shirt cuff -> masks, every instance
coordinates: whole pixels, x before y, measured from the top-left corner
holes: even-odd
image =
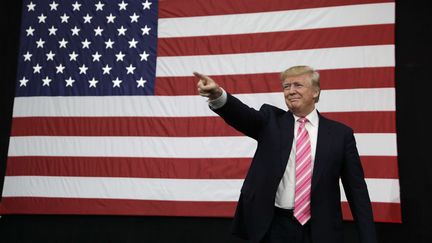
[[[209,100],[207,101],[210,108],[214,110],[214,109],[218,109],[225,105],[227,101],[227,94],[225,90],[221,88],[222,90],[222,95],[219,97],[213,100]]]

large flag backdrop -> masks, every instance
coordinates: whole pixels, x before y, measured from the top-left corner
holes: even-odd
[[[209,110],[204,99],[196,94],[196,79],[191,75],[194,70],[210,75],[229,91],[251,106],[258,108],[265,102],[285,109],[278,73],[290,66],[304,64],[315,67],[321,74],[322,95],[317,109],[326,116],[341,121],[353,127],[365,173],[376,222],[401,222],[396,142],[394,73],[395,69],[394,43],[395,3],[387,0],[345,0],[309,1],[259,0],[241,1],[173,0],[169,1],[139,0],[33,0],[24,2],[12,127],[3,196],[0,207],[1,214],[92,214],[202,216],[232,216],[243,180],[256,147],[256,142],[235,131]],[[352,219],[344,193],[342,203],[345,219]]]

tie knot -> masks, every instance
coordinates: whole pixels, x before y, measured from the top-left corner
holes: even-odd
[[[300,119],[299,117],[298,122],[300,122],[301,125],[304,125],[307,121],[308,123],[308,119],[304,117],[301,118]]]

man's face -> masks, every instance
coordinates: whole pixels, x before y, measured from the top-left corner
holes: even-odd
[[[315,99],[319,94],[318,88],[314,87],[312,83],[310,74],[304,74],[299,76],[287,77],[282,83],[282,85],[286,103],[288,107],[295,115],[300,116],[305,116],[311,112],[315,107]]]

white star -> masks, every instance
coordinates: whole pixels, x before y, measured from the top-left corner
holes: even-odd
[[[47,58],[47,62],[49,60],[55,60],[53,59],[56,54],[52,53],[52,51],[50,51],[50,52],[46,54]]]
[[[76,60],[76,59],[79,55],[74,52],[76,51],[73,51],[70,55],[69,53],[70,61],[74,60],[75,62]]]
[[[113,16],[110,12],[110,15],[105,17],[107,18],[107,23],[114,23],[114,21],[116,17],[117,16]]]
[[[147,52],[146,54],[146,50],[145,52],[144,50],[142,54],[139,54],[141,58],[140,62],[141,61],[143,61],[143,60],[147,61],[148,59],[149,54]]]
[[[113,44],[116,42],[112,41],[110,40],[112,39],[107,39],[109,40],[105,42],[106,46],[106,49],[111,48],[112,49],[113,48]]]
[[[133,38],[131,41],[128,41],[129,45],[129,48],[136,48],[136,44],[139,42],[137,41]]]
[[[36,30],[31,27],[33,26],[29,26],[29,27],[30,28],[26,29],[27,35],[25,36],[29,36],[29,35],[33,36],[33,32]]]
[[[72,87],[74,82],[76,81],[74,80],[70,77],[69,78],[65,80],[66,84],[66,87],[71,86]]]
[[[121,25],[120,29],[117,29],[118,33],[119,31],[118,36],[123,35],[125,35],[125,32],[128,30],[122,26]]]
[[[50,35],[56,35],[57,27],[56,29],[53,25],[49,30],[48,28],[49,34]]]
[[[122,83],[122,79],[121,81],[118,77],[114,80],[112,80],[113,84],[113,89],[115,87],[119,87],[120,89],[120,84]]]
[[[59,48],[68,48],[66,46],[68,42],[69,41],[66,41],[63,37],[61,41],[59,41]]]
[[[127,7],[128,3],[125,3],[123,0],[119,5],[118,3],[119,7],[119,10],[123,10],[121,9],[126,10],[126,5]]]
[[[51,81],[53,80],[51,79],[47,76],[43,79],[42,78],[43,84],[43,86],[49,86]]]
[[[106,66],[102,68],[103,70],[103,74],[110,74],[110,70],[113,69],[107,64]]]
[[[95,87],[96,89],[96,84],[100,81],[96,80],[93,76],[92,80],[87,81],[90,83],[89,87]]]
[[[81,4],[77,3],[79,2],[77,0],[73,5],[72,3],[73,9],[73,11],[77,11],[75,10],[80,11]]]
[[[64,67],[61,63],[59,66],[56,66],[56,73],[63,73],[64,68],[65,70],[65,65]]]
[[[86,39],[88,38],[86,38],[85,41],[81,42],[83,46],[82,48],[85,49],[85,48],[89,48],[89,45],[92,43]]]
[[[44,42],[41,38],[35,43],[37,44],[37,48],[43,48],[44,46],[45,40]]]
[[[131,63],[129,67],[126,67],[127,71],[127,74],[131,73],[132,74],[133,74],[135,69],[137,68],[133,66],[132,65]]]
[[[33,4],[31,1],[30,4],[27,5],[28,9],[28,13],[30,11],[35,11],[35,8],[36,4]]]
[[[100,26],[98,26],[97,29],[94,29],[95,33],[95,36],[99,36],[97,35],[102,36],[103,29],[100,28]]]
[[[125,55],[125,53],[124,55],[121,51],[117,54],[115,54],[116,58],[117,58],[116,61],[120,61],[118,60],[123,61],[123,59]]]
[[[91,19],[94,18],[88,14],[82,18],[84,18],[84,23],[91,23]]]
[[[42,66],[39,66],[38,62],[35,67],[34,65],[33,68],[34,69],[33,73],[40,73],[40,71],[42,68]]]
[[[26,85],[29,80],[25,78],[27,77],[24,76],[23,78],[19,80],[20,84],[20,88],[22,86],[26,86]]]
[[[72,33],[72,36],[77,35],[78,37],[80,29],[76,28],[78,27],[76,26],[75,25],[73,29],[71,29]]]
[[[150,28],[146,25],[145,24],[144,28],[141,28],[142,32],[142,35],[148,35],[151,33],[149,33],[151,29],[152,28]]]
[[[31,61],[31,58],[32,54],[30,54],[27,50],[27,53],[23,55],[24,57],[24,61]]]
[[[148,1],[148,0],[145,1],[147,2],[142,3],[143,7],[143,9],[150,9],[150,5],[153,3],[149,2]]]
[[[49,4],[51,12],[53,10],[57,10],[57,6],[60,4],[58,4],[54,1],[50,4]]]
[[[87,69],[88,69],[85,65],[84,63],[80,68],[79,66],[80,74],[86,74]]]
[[[138,80],[136,80],[137,84],[137,88],[140,87],[144,87],[144,85],[147,81],[142,78],[142,77]]]
[[[65,23],[63,22],[68,23],[69,16],[64,13],[64,15],[59,17],[61,18],[61,23]]]
[[[99,1],[96,5],[95,3],[96,9],[96,11],[100,10],[103,11],[103,8],[104,4]]]
[[[100,59],[100,58],[102,55],[97,52],[94,54],[92,54],[93,60],[93,62],[98,61],[99,63]]]
[[[137,15],[136,14],[135,12],[131,17],[130,15],[131,21],[131,23],[136,22],[138,22],[138,18],[141,16]]]
[[[39,16],[38,15],[39,23],[43,23],[41,22],[45,23],[45,21],[47,17],[48,16],[46,16],[42,14]]]

